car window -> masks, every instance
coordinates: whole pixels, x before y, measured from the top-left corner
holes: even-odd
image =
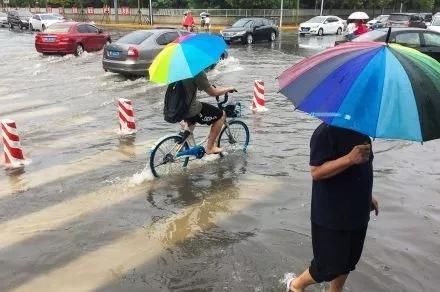
[[[256,19],[254,22],[253,28],[254,27],[259,27],[264,26],[264,24],[262,20],[260,19]]]
[[[410,15],[395,14],[391,14],[389,18],[390,21],[409,21],[410,17]]]
[[[172,42],[178,38],[179,36],[178,32],[168,32],[170,33],[166,33],[166,36],[167,44]]]
[[[425,33],[423,34],[425,42],[425,46],[432,47],[440,47],[440,36],[439,34],[429,33]]]
[[[41,15],[41,19],[44,20],[55,20],[58,18],[52,15]]]
[[[89,32],[87,26],[88,25],[79,25],[78,28],[78,32],[81,33],[87,33]]]
[[[318,16],[314,17],[306,21],[305,23],[323,23],[326,19],[326,17],[324,16]]]
[[[65,33],[70,31],[71,25],[62,23],[55,24],[51,25],[44,31],[47,33]]]
[[[138,45],[140,44],[153,35],[153,33],[146,31],[145,31],[139,30],[141,31],[136,31],[128,34],[122,37],[116,41],[116,43],[121,44],[129,44]]]
[[[411,47],[419,47],[421,46],[420,37],[419,33],[415,32],[413,33],[402,33],[398,34],[393,38],[391,42],[396,42],[396,43]]]
[[[332,17],[329,17],[327,21],[330,23],[338,22],[337,21],[337,19]]]
[[[250,19],[241,19],[239,20],[232,25],[232,27],[249,27],[252,22]]]
[[[41,20],[40,19],[38,15],[34,15],[33,18],[33,19],[37,20]]]
[[[415,21],[416,22],[421,20],[419,16],[415,15],[413,15],[410,17],[410,21]]]
[[[99,32],[98,28],[95,27],[91,25],[87,25],[88,34],[89,33],[97,33]]]
[[[170,43],[176,39],[179,36],[177,32],[168,32],[159,36],[156,40],[157,44],[162,45],[166,45]]]
[[[186,31],[180,31],[180,34],[184,36],[192,33],[189,33],[191,32]]]

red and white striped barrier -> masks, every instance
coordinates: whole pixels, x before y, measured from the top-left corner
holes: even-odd
[[[20,140],[18,133],[17,134],[16,124],[13,120],[5,119],[0,122],[2,131],[2,139],[4,146],[4,156],[2,162],[6,168],[18,168],[23,166],[29,163],[29,161],[26,161],[21,147]]]
[[[120,134],[124,135],[128,135],[136,133],[136,126],[135,122],[133,106],[132,105],[132,101],[127,99],[121,98],[119,98],[118,101],[119,120],[120,130]]]
[[[265,106],[264,87],[264,81],[260,80],[255,80],[254,85],[254,95],[252,101],[251,110],[255,112],[262,112],[267,111],[266,107]]]

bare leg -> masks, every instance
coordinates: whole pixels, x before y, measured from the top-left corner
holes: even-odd
[[[310,274],[309,269],[306,269],[304,272],[291,283],[290,290],[294,292],[304,292],[304,289],[310,285],[317,283],[315,281]]]
[[[341,292],[343,289],[345,283],[348,276],[348,274],[344,274],[339,276],[330,282],[330,288],[329,292]]]
[[[215,146],[215,143],[220,132],[223,126],[226,116],[224,112],[223,111],[223,116],[218,120],[212,124],[210,132],[207,143],[207,151],[206,149],[207,154],[221,153],[222,149],[218,147]]]

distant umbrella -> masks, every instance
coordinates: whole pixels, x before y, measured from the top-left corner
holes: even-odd
[[[348,18],[348,19],[353,20],[365,20],[369,19],[369,16],[364,12],[355,12],[351,14]]]
[[[207,12],[202,12],[201,14],[200,12],[200,17],[208,17],[211,15]]]

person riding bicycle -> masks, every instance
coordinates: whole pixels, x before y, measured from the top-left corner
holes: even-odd
[[[210,133],[208,138],[206,152],[208,154],[218,154],[222,152],[222,149],[214,145],[215,144],[226,118],[225,112],[210,104],[198,101],[197,98],[197,90],[205,91],[209,95],[215,97],[223,95],[229,92],[235,91],[235,88],[231,87],[215,87],[211,85],[204,71],[192,78],[188,79],[182,81],[186,91],[186,102],[189,106],[187,111],[184,116],[184,121],[190,124],[200,123],[201,124],[211,125]]]

